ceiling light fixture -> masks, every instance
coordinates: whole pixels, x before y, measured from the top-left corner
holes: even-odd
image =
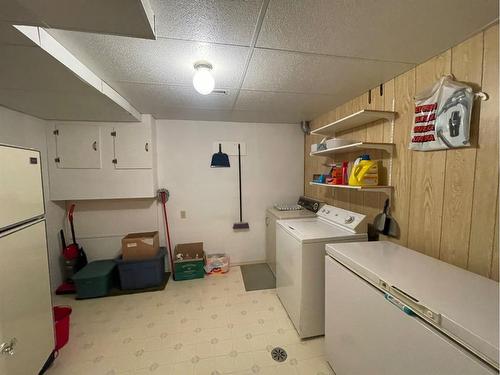
[[[196,72],[193,78],[193,85],[196,91],[201,94],[206,95],[210,94],[214,90],[215,82],[211,72],[213,68],[211,64],[207,62],[198,62],[194,64],[194,68]]]

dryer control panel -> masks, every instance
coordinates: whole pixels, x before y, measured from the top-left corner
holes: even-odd
[[[366,215],[365,215],[336,207],[328,205],[324,205],[317,213],[318,216],[326,220],[334,223],[345,228],[346,229],[351,231],[354,233],[363,233],[367,231],[367,228],[365,223],[366,219]]]

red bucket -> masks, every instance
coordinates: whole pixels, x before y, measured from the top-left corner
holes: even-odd
[[[66,345],[69,339],[69,335],[70,317],[72,311],[71,307],[67,306],[54,306],[53,309],[54,320],[56,341],[55,350],[57,351]]]

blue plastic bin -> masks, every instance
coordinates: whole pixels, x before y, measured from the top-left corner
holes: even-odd
[[[165,248],[160,248],[157,255],[151,258],[143,260],[124,261],[121,256],[115,259],[118,268],[120,280],[120,285],[122,290],[142,289],[159,286],[163,283],[165,276],[165,260],[166,252]]]

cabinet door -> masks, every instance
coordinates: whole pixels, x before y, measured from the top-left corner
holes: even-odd
[[[148,127],[143,125],[137,126],[123,125],[123,126],[115,128],[113,132],[114,136],[114,152],[115,158],[114,163],[116,169],[152,169],[152,158],[151,129]]]
[[[99,126],[75,124],[56,124],[54,134],[56,142],[56,161],[58,168],[71,169],[101,169],[101,131]]]
[[[9,343],[15,338],[14,355],[0,355],[0,367],[2,375],[18,375],[37,374],[42,367],[54,348],[54,341],[53,322],[45,230],[45,221],[41,220],[5,233],[0,238],[0,343]]]
[[[0,148],[0,208],[0,230],[5,229],[15,224],[24,222],[28,220],[44,214],[44,204],[42,183],[41,176],[41,166],[40,153],[37,151],[4,146]]]

